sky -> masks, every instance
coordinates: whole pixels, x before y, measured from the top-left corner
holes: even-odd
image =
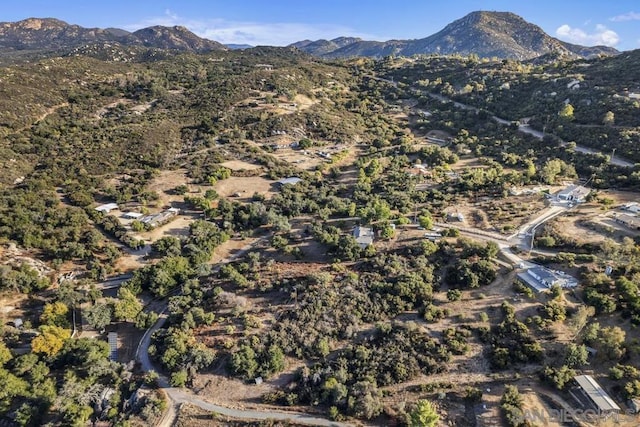
[[[512,12],[539,26],[548,34],[568,42],[584,45],[607,45],[622,50],[640,49],[640,3],[636,0],[508,0],[294,0],[67,0],[20,0],[3,2],[0,12],[0,21],[7,22],[16,21],[31,17],[50,17],[86,27],[116,27],[131,31],[154,25],[183,25],[200,36],[227,44],[271,45],[280,46],[307,39],[329,39],[341,36],[352,36],[372,40],[409,39],[424,38],[440,30],[449,23],[475,10],[506,11]]]

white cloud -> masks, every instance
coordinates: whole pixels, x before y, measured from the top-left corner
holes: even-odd
[[[567,24],[565,24],[556,29],[556,36],[569,42],[584,45],[599,45],[614,46],[618,44],[620,40],[620,38],[616,32],[601,24],[597,24],[594,32],[589,33],[579,28],[573,28]]]
[[[237,44],[283,46],[305,39],[330,39],[341,36],[359,37],[370,40],[385,40],[377,36],[361,33],[349,27],[327,24],[315,24],[284,22],[279,23],[232,21],[221,19],[188,19],[177,15],[170,10],[166,10],[164,15],[149,18],[137,23],[124,25],[123,28],[131,31],[155,25],[168,26],[184,26],[199,36],[226,44],[232,43]]]
[[[640,13],[637,13],[632,11],[624,14],[618,15],[614,17],[610,18],[610,21],[618,22],[631,21],[640,20]]]

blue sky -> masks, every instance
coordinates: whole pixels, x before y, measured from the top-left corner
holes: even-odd
[[[356,1],[342,0],[106,0],[102,1],[82,0],[15,0],[5,2],[0,12],[0,21],[15,21],[31,17],[52,17],[87,27],[116,27],[133,30],[152,25],[183,25],[200,36],[227,43],[282,45],[305,39],[334,38],[340,36],[355,36],[375,40],[422,38],[437,32],[450,22],[476,10],[510,11],[543,28],[548,34],[569,42],[586,45],[604,44],[623,50],[640,49],[640,3],[636,0],[578,0],[505,1],[501,0],[364,0]]]

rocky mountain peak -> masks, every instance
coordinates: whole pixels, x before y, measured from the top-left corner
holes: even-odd
[[[355,38],[343,37],[328,41],[307,42],[293,45],[311,54],[328,57],[341,57],[364,56],[382,57],[390,54],[409,56],[419,54],[475,54],[481,57],[493,57],[526,60],[550,53],[586,57],[601,54],[617,54],[615,49],[601,46],[595,47],[578,46],[563,42],[546,34],[539,26],[528,22],[521,17],[511,12],[475,11],[447,25],[440,31],[426,38],[415,40],[392,40],[385,42],[366,41]]]

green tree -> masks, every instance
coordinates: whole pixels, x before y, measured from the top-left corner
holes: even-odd
[[[527,425],[523,423],[524,415],[522,410],[523,404],[523,399],[516,385],[506,385],[503,395],[500,402],[500,406],[509,426],[518,427]]]
[[[138,220],[133,220],[130,225],[132,230],[135,232],[141,232],[145,230],[145,224]]]
[[[362,381],[352,385],[350,392],[350,396],[348,400],[349,408],[355,416],[371,419],[377,416],[381,413],[383,408],[382,403],[382,392],[377,388],[376,384],[368,381]]]
[[[28,391],[28,383],[24,380],[14,375],[8,371],[0,367],[0,383],[3,387],[0,387],[0,413],[6,414],[4,413],[9,409],[14,398],[18,396],[26,396]]]
[[[174,372],[171,374],[170,383],[173,387],[184,387],[186,384],[188,379],[188,375],[186,371],[184,370],[179,370],[181,371]]]
[[[420,400],[416,403],[416,407],[409,413],[410,419],[408,426],[412,427],[434,427],[438,425],[440,418],[434,405],[429,400]]]
[[[342,404],[345,400],[348,395],[348,390],[346,386],[338,381],[335,377],[331,377],[326,380],[322,386],[322,393],[323,401],[327,402],[330,404]]]
[[[125,287],[121,287],[118,291],[118,297],[114,305],[114,312],[115,318],[121,321],[133,321],[142,309],[142,304],[134,294],[132,291]]]
[[[433,219],[430,214],[423,214],[418,217],[419,225],[425,229],[432,229],[433,227]]]
[[[234,372],[246,379],[250,379],[254,378],[259,366],[256,357],[254,350],[248,345],[244,344],[232,355],[231,365]]]
[[[606,112],[603,119],[603,124],[607,126],[611,126],[614,125],[615,121],[615,116],[613,112],[611,111]]]
[[[395,228],[388,222],[383,222],[385,223],[380,226],[379,225],[380,235],[382,239],[388,240],[394,237],[395,233]]]
[[[462,296],[462,292],[460,290],[456,289],[451,289],[447,291],[447,299],[450,301],[456,301],[460,300]]]
[[[219,198],[219,194],[213,189],[207,189],[205,192],[205,196],[204,194],[205,199],[212,200],[214,200]]]
[[[562,164],[563,162],[559,159],[551,159],[546,162],[540,171],[540,178],[544,183],[549,184],[554,184],[557,178],[562,172]]]
[[[179,238],[174,236],[164,236],[152,244],[151,247],[155,255],[161,257],[168,256],[173,257],[181,255],[181,242]]]
[[[576,374],[574,370],[565,365],[564,365],[559,368],[555,368],[548,366],[544,368],[543,373],[543,377],[552,384],[559,390],[563,390],[568,383],[574,378]]]
[[[553,321],[564,321],[566,318],[566,310],[565,306],[563,302],[557,299],[552,300],[547,302],[542,308],[543,312],[547,318]]]
[[[174,190],[175,194],[179,195],[183,195],[187,193],[189,191],[189,187],[187,185],[183,184],[181,184],[174,188]]]
[[[565,358],[565,364],[570,368],[578,368],[583,366],[588,363],[588,353],[586,345],[579,345],[571,343],[566,347]]]
[[[598,338],[595,343],[595,346],[600,349],[601,353],[610,360],[619,360],[625,354],[625,347],[624,347],[626,335],[624,330],[617,326],[613,326],[600,329]]]
[[[84,315],[87,322],[95,329],[99,331],[103,331],[105,327],[111,323],[113,314],[113,310],[110,304],[97,304],[84,311]]]
[[[3,341],[0,341],[0,368],[13,358],[12,354],[10,350]]]
[[[66,281],[60,285],[57,291],[58,300],[63,303],[67,306],[73,309],[79,305],[84,299],[84,295],[79,291],[76,283],[72,281]],[[106,246],[104,249],[105,252],[109,252],[109,249],[112,248],[117,251],[115,247],[110,246]],[[115,260],[120,255],[115,254]]]
[[[267,351],[265,364],[263,366],[262,371],[267,375],[280,372],[284,370],[285,366],[285,356],[281,348],[276,345],[271,345]]]

